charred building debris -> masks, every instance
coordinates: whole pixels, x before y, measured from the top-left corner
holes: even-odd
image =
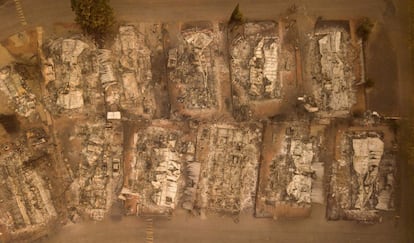
[[[355,70],[363,67],[356,67],[361,64],[360,62],[354,63],[358,56],[358,47],[351,39],[351,34],[345,28],[338,26],[327,26],[316,29],[315,34],[311,37],[309,51],[310,75],[312,86],[311,94],[305,103],[305,108],[311,112],[317,112],[318,115],[324,117],[346,117],[350,112],[352,106],[356,104],[356,92],[355,85],[360,78],[356,74]]]
[[[55,40],[51,40],[45,44],[44,51],[47,54],[43,60],[42,67],[45,81],[45,85],[49,91],[49,95],[46,100],[50,98],[50,101],[46,103],[52,111],[68,110],[79,109],[83,108],[85,102],[84,97],[84,85],[89,82],[84,82],[87,78],[85,74],[87,67],[88,55],[86,50],[91,48],[88,44],[81,40],[77,39],[66,39],[60,38]]]
[[[0,174],[1,178],[0,201],[0,224],[6,227],[13,237],[21,234],[39,232],[56,220],[58,215],[52,200],[51,189],[49,178],[42,176],[37,169],[33,169],[31,165],[32,161],[36,160],[30,147],[35,145],[40,140],[43,142],[44,137],[41,129],[33,129],[27,132],[27,137],[22,134],[12,143],[8,144],[2,146],[2,151],[0,155]]]
[[[175,125],[163,120],[160,125],[153,125],[133,135],[133,148],[128,156],[130,160],[128,165],[126,165],[129,169],[124,179],[124,188],[122,189],[120,198],[124,200],[126,205],[131,205],[128,209],[131,214],[145,215],[146,214],[170,214],[177,205],[180,197],[185,180],[183,175],[186,166],[190,166],[194,159],[194,142],[181,131],[174,128]]]
[[[104,216],[109,210],[116,195],[114,195],[122,174],[120,170],[122,155],[122,134],[116,126],[109,129],[103,129],[105,122],[104,120],[97,120],[78,127],[78,135],[82,141],[82,159],[79,164],[78,175],[75,175],[71,186],[74,197],[72,201],[72,207],[76,207],[80,214],[86,215],[95,220],[102,220]]]
[[[289,210],[304,211],[293,215],[304,216],[308,215],[311,204],[312,181],[316,175],[312,165],[317,157],[318,150],[315,138],[310,137],[310,123],[305,121],[297,121],[290,124],[284,123],[267,124],[265,131],[264,142],[268,147],[264,148],[262,152],[262,157],[261,170],[259,176],[259,182],[257,199],[256,204],[256,216],[261,217],[273,217],[290,216]]]
[[[280,49],[280,41],[277,32],[277,24],[273,22],[267,23],[247,23],[243,25],[244,32],[234,38],[231,44],[231,59],[232,81],[236,85],[243,87],[247,96],[252,100],[269,99],[280,98],[282,85],[281,81],[278,74],[278,60]]]
[[[328,219],[341,219],[354,220],[371,223],[380,222],[381,218],[380,211],[389,211],[395,209],[394,197],[396,184],[395,185],[396,167],[395,154],[388,148],[384,145],[384,133],[378,130],[368,130],[352,131],[343,132],[336,140],[341,144],[337,152],[338,156],[333,165],[329,196],[328,201]]]
[[[284,43],[283,36],[279,36],[282,25],[271,21],[263,21],[261,22],[250,22],[234,27],[229,32],[231,81],[233,89],[233,100],[236,112],[248,106],[253,110],[252,104],[256,104],[265,103],[270,101],[279,102],[283,99],[284,93],[284,85],[291,79],[295,69],[295,58],[293,48],[289,48],[289,44]]]
[[[171,102],[173,109],[184,115],[196,115],[200,112],[214,112],[220,109],[220,101],[223,91],[222,86],[222,82],[228,80],[228,68],[225,61],[224,50],[225,46],[224,42],[225,34],[220,28],[218,23],[212,23],[208,22],[204,24],[189,24],[181,26],[176,45],[171,45],[168,54],[167,68],[169,85],[172,90],[171,95]]]
[[[123,109],[134,114],[144,116],[148,118],[152,118],[156,111],[156,107],[154,93],[154,83],[152,69],[151,57],[153,54],[146,41],[146,36],[138,31],[134,26],[129,25],[127,26],[121,26],[113,48],[113,52],[115,55],[116,63],[115,67],[119,70],[119,79],[122,86],[122,94],[120,97],[120,104]],[[113,91],[113,95],[116,96],[116,87]]]
[[[253,209],[255,197],[262,134],[262,128],[261,124],[251,123],[249,124],[217,124],[202,126],[199,129],[197,139],[197,155],[196,159],[201,164],[196,203],[197,208],[206,211],[218,212],[237,215],[243,210]]]
[[[14,107],[15,112],[20,115],[24,117],[28,117],[36,113],[36,99],[35,94],[31,93],[22,77],[16,72],[12,66],[7,66],[0,69],[0,91],[4,93],[7,97],[11,106]]]

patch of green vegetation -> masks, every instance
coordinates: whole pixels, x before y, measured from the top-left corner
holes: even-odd
[[[111,27],[115,24],[115,20],[113,8],[109,4],[109,0],[71,0],[71,5],[72,11],[74,11],[76,16],[74,21],[79,24],[84,33],[92,37],[101,48],[107,35],[108,35],[111,30]]]
[[[237,4],[232,13],[229,21],[229,24],[240,24],[244,22],[245,20],[243,15],[239,8],[239,4]]]
[[[356,28],[356,33],[358,37],[362,39],[363,41],[367,41],[371,32],[372,32],[372,28],[374,27],[374,23],[369,19],[367,18],[363,18],[358,25],[357,30]]]

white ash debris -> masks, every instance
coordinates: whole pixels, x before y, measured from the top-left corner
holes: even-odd
[[[190,141],[187,145],[187,149],[186,162],[187,160],[186,169],[186,186],[183,193],[182,201],[182,207],[185,209],[190,210],[194,209],[194,203],[196,199],[196,194],[200,177],[201,162],[195,161],[195,153],[196,151],[195,144]]]
[[[111,59],[112,55],[112,51],[110,50],[104,49],[100,49],[99,48],[98,53],[99,71],[101,83],[104,88],[109,85],[117,81],[116,76],[114,72],[114,70]]]
[[[270,182],[268,185],[268,192],[267,197],[269,201],[274,201],[276,204],[286,202],[294,202],[297,204],[311,204],[312,175],[314,171],[311,166],[314,157],[313,144],[310,142],[305,142],[299,138],[291,137],[289,134],[284,140],[281,150],[273,160],[270,169]]]
[[[189,31],[187,32],[183,32],[183,37],[186,42],[193,47],[196,52],[199,51],[201,51],[208,47],[213,40],[212,33],[210,32],[195,32]]]
[[[73,90],[75,91],[70,91],[70,92],[66,94],[64,93],[60,95],[59,96],[56,102],[57,104],[58,105],[66,109],[75,109],[83,107],[84,103],[83,98],[83,92],[80,90]]]
[[[294,173],[301,174],[309,174],[313,172],[311,165],[314,155],[313,147],[313,143],[309,142],[305,142],[301,140],[292,140],[290,146],[291,146],[290,150],[290,154],[293,160],[294,166],[295,164],[296,172]]]
[[[9,101],[15,109],[15,112],[24,117],[28,117],[36,112],[36,99],[35,95],[28,91],[24,86],[28,87],[27,86],[21,76],[15,71],[13,67],[9,66],[0,69],[0,91],[4,93],[8,97]]]
[[[311,202],[311,194],[310,196],[311,190],[312,179],[308,176],[300,175],[294,175],[291,182],[290,182],[286,188],[287,194],[295,200],[298,204],[302,203],[306,203],[310,204]]]
[[[113,54],[111,50],[103,49],[98,49],[99,76],[100,82],[104,91],[104,96],[105,102],[109,110],[119,111],[120,100],[121,98],[121,88],[119,83],[117,77],[112,60],[112,54]]]
[[[384,150],[384,142],[381,133],[374,131],[359,131],[357,132],[349,132],[343,136],[341,143],[342,160],[334,164],[333,177],[331,182],[332,188],[330,202],[328,213],[332,219],[344,218],[354,220],[378,222],[381,217],[377,214],[378,210],[393,210],[394,206],[395,182],[394,178],[395,168],[395,158],[388,151]],[[343,212],[342,215],[337,212]]]
[[[353,167],[357,174],[359,187],[357,198],[354,207],[358,209],[365,208],[371,196],[376,185],[375,181],[376,181],[378,177],[378,173],[379,165],[381,159],[384,151],[384,143],[380,138],[376,137],[369,137],[365,138],[358,138],[352,139],[354,156],[353,154]]]
[[[295,200],[298,204],[303,203],[311,204],[311,190],[312,180],[311,176],[314,171],[311,166],[313,159],[314,154],[313,149],[313,143],[305,143],[300,140],[292,140],[291,142],[290,155],[293,161],[295,167],[295,171],[292,180],[288,185],[286,189],[287,194]]]
[[[67,64],[69,64],[69,66],[75,66],[78,62],[78,58],[80,55],[84,50],[85,49],[89,47],[87,44],[79,40],[71,39],[64,39],[61,44],[61,51],[62,51],[61,55],[61,59],[62,63]]]
[[[354,85],[356,80],[354,73],[353,61],[353,56],[355,51],[350,40],[349,34],[341,28],[332,28],[322,32],[318,32],[314,41],[315,49],[314,57],[309,57],[314,59],[315,64],[311,73],[313,82],[313,95],[321,116],[344,116],[348,115],[351,108],[356,102]]]
[[[82,70],[89,64],[80,57],[86,52],[84,51],[94,49],[86,43],[77,39],[63,39],[61,38],[51,41],[45,45],[46,52],[48,54],[43,61],[42,65],[43,73],[46,84],[53,83],[55,89],[57,89],[50,93],[56,93],[56,97],[54,99],[56,104],[64,109],[69,110],[78,109],[84,107],[84,90],[83,90],[85,75],[82,74]],[[92,82],[92,80],[88,80],[88,82]]]
[[[152,199],[157,205],[165,207],[170,207],[174,209],[176,203],[175,201],[177,190],[177,182],[181,174],[180,169],[181,169],[181,165],[173,160],[172,155],[168,149],[156,149],[155,152],[159,155],[164,156],[166,161],[159,164],[155,169],[157,173],[155,180],[151,181],[151,183],[156,193],[152,195]]]
[[[191,151],[187,151],[188,142],[181,138],[182,134],[177,131],[155,126],[151,126],[144,130],[137,133],[134,142],[136,147],[135,156],[131,165],[131,171],[127,179],[128,181],[127,188],[131,195],[137,195],[137,202],[140,208],[139,213],[149,213],[153,212],[164,213],[169,213],[176,207],[181,191],[182,184],[184,180],[182,173],[185,164],[191,155]]]
[[[283,63],[283,60],[279,60],[281,51],[281,44],[277,34],[277,23],[258,22],[260,23],[246,23],[244,26],[244,34],[235,37],[231,43],[230,48],[231,61],[232,83],[242,88],[247,96],[252,100],[275,99],[281,98],[282,82],[280,74],[279,64]]]
[[[268,96],[272,98],[279,96],[275,91],[280,91],[281,84],[276,88],[277,77],[278,71],[277,72],[278,60],[278,49],[277,42],[272,42],[267,40],[265,44],[265,40],[266,39],[262,38],[254,49],[254,53],[253,57],[249,60],[249,76],[250,84],[249,95],[253,97],[260,97],[261,95]]]

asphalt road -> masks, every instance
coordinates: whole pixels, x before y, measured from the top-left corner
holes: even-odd
[[[399,236],[399,228],[395,226],[393,221],[389,221],[375,225],[365,225],[344,221],[329,222],[324,219],[324,208],[320,206],[314,206],[312,216],[306,219],[274,221],[270,219],[256,219],[246,215],[241,217],[240,221],[237,225],[228,217],[212,216],[205,220],[188,216],[183,212],[179,212],[171,221],[154,219],[153,226],[154,243],[230,243],[234,242],[241,243],[320,243],[324,242],[345,243],[385,243],[402,242]],[[40,243],[73,243],[75,238],[77,243],[90,243],[97,242],[101,243],[120,242],[124,243],[135,242],[145,242],[145,221],[139,218],[128,217],[118,221],[90,222],[67,226],[57,234],[45,239]]]
[[[173,0],[112,0],[111,3],[115,10],[118,20],[123,21],[170,21],[181,20],[185,21],[192,20],[226,20],[229,16],[236,3],[239,2],[242,10],[246,17],[253,19],[264,19],[275,18],[293,4],[300,6],[300,11],[311,15],[318,16],[341,18],[361,16],[367,16],[377,18],[382,16],[386,6],[383,0],[301,0],[297,1],[275,0]],[[25,17],[28,23],[28,27],[40,25],[46,26],[56,22],[73,22],[74,16],[71,10],[69,0],[20,0]],[[0,40],[16,32],[24,29],[19,21],[13,0],[8,0],[0,6]]]

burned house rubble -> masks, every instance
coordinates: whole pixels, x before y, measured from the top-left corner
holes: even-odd
[[[236,112],[244,107],[248,107],[254,113],[258,113],[253,109],[260,109],[260,104],[265,105],[270,102],[276,109],[283,98],[284,85],[295,80],[295,58],[292,46],[283,42],[283,36],[280,35],[284,25],[269,21],[264,21],[260,22],[249,22],[229,30],[230,41],[230,62],[231,80],[233,91],[233,96],[234,108]],[[270,114],[277,114],[277,109]]]
[[[60,38],[55,40],[51,40],[45,44],[44,51],[46,54],[42,64],[43,73],[45,81],[45,85],[48,89],[50,94],[47,98],[51,100],[45,104],[49,105],[51,110],[59,110],[59,108],[65,110],[81,109],[84,105],[84,88],[87,78],[84,74],[86,69],[88,68],[88,60],[86,50],[90,48],[88,44],[81,40],[77,39],[64,39]],[[81,61],[84,56],[85,60]]]
[[[168,75],[168,79],[171,92],[170,97],[172,108],[172,113],[177,112],[182,115],[199,116],[207,114],[211,115],[220,110],[223,109],[221,101],[225,92],[226,81],[228,80],[228,66],[226,65],[224,53],[225,53],[225,32],[221,30],[218,23],[206,22],[202,24],[198,23],[189,23],[181,25],[178,36],[173,38],[177,38],[177,44],[170,44],[168,51],[167,69]]]
[[[111,86],[112,90],[107,92],[113,99],[117,98],[122,108],[133,114],[145,116],[149,118],[153,118],[155,111],[155,99],[153,90],[154,86],[151,60],[152,52],[146,42],[146,37],[134,27],[136,26],[128,25],[119,27],[119,33],[112,49],[116,59],[114,66],[118,71],[118,78],[122,86],[122,90],[117,86]],[[109,64],[105,67],[109,68]],[[121,94],[117,93],[121,90]]]
[[[103,129],[104,125],[104,121],[99,120],[78,127],[79,133],[78,135],[83,142],[82,159],[79,164],[79,174],[75,179],[72,185],[73,192],[76,196],[73,201],[73,206],[78,208],[78,211],[87,215],[94,220],[102,220],[104,216],[110,208],[115,197],[114,193],[118,182],[122,174],[120,170],[122,155],[122,133],[117,132],[115,128]]]
[[[40,129],[33,129],[27,132],[27,136],[22,134],[14,142],[2,145],[0,157],[0,174],[1,178],[0,197],[0,224],[4,226],[13,236],[21,234],[39,232],[56,220],[58,215],[52,200],[51,189],[49,178],[44,176],[37,170],[33,168],[33,163],[37,163],[38,157],[47,152],[40,144],[46,143],[46,139]],[[46,163],[54,163],[50,157],[44,156]],[[34,153],[34,149],[42,153]]]
[[[361,78],[358,74],[357,70],[363,69],[360,62],[355,62],[361,54],[358,49],[362,48],[353,40],[349,31],[349,25],[347,21],[345,26],[337,26],[333,25],[321,27],[316,29],[314,34],[311,38],[309,46],[309,50],[310,54],[308,59],[312,89],[310,96],[305,100],[305,108],[310,112],[317,112],[318,115],[324,117],[342,117],[346,116],[350,113],[352,106],[356,104],[356,90],[355,86]]]
[[[97,56],[99,68],[99,78],[100,84],[104,92],[104,97],[108,119],[113,118],[120,118],[120,113],[119,115],[114,113],[115,112],[119,113],[120,106],[121,86],[118,81],[116,77],[116,73],[114,69],[113,64],[111,60],[112,56],[112,51],[105,49],[99,49]]]
[[[24,117],[28,117],[35,113],[36,109],[36,99],[35,95],[30,92],[27,88],[27,86],[21,76],[16,72],[12,66],[6,66],[0,70],[0,91],[4,93],[7,97],[11,106],[14,107],[16,113]]]
[[[394,210],[395,182],[396,170],[395,157],[393,153],[385,143],[384,133],[379,130],[352,130],[339,134],[337,140],[340,144],[337,150],[337,159],[333,165],[328,202],[328,219],[340,219],[355,220],[365,222],[376,222],[381,221],[381,215],[377,212]]]
[[[217,124],[200,126],[198,131],[196,160],[201,164],[196,201],[195,206],[201,210],[233,214],[238,214],[242,211],[253,209],[254,205],[259,163],[261,139],[262,139],[262,128],[261,124],[253,123],[241,124]]]
[[[256,206],[256,217],[262,217],[301,216],[309,215],[311,203],[312,181],[315,176],[312,165],[315,156],[318,152],[315,142],[310,136],[310,123],[305,121],[300,122],[267,124],[265,129],[264,142],[267,146],[262,149],[262,160],[259,177],[259,182]]]
[[[120,199],[124,200],[129,214],[136,214],[140,215],[153,214],[170,214],[177,205],[182,186],[185,180],[182,174],[186,166],[190,164],[194,161],[194,142],[181,131],[177,129],[180,125],[173,124],[168,121],[162,120],[158,120],[158,124],[154,124],[134,134],[132,138],[133,149],[131,149],[127,155],[129,161],[125,161],[125,166],[128,170],[125,175],[124,180],[124,186],[121,192]]]

